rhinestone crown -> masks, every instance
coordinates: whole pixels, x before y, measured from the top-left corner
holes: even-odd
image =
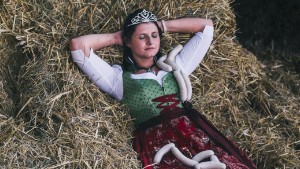
[[[139,13],[132,19],[131,18],[131,23],[126,26],[129,26],[134,25],[147,22],[153,22],[157,21],[157,17],[152,13],[151,12],[144,9],[143,11]]]

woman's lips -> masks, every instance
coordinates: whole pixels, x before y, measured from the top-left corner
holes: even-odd
[[[149,47],[149,48],[144,49],[146,50],[152,50],[156,48],[153,47]]]

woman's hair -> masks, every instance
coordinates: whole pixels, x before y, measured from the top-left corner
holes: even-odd
[[[136,27],[139,23],[137,24],[132,24],[132,19],[136,17],[137,15],[143,11],[145,10],[143,9],[139,9],[128,15],[124,22],[123,27],[123,61],[122,66],[125,71],[134,71],[135,69],[136,64],[133,58],[132,52],[130,48],[126,46],[126,39],[131,39],[132,36],[135,31]],[[162,31],[158,25],[156,21],[149,21],[152,22],[156,25],[161,40],[162,36]],[[161,51],[159,50],[155,57],[157,58],[155,59],[159,59],[162,55]]]

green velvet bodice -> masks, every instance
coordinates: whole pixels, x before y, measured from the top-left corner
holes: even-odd
[[[162,86],[155,80],[151,79],[133,79],[130,77],[131,73],[129,72],[123,72],[123,76],[124,92],[122,101],[129,109],[131,117],[135,119],[135,124],[137,125],[155,116],[159,115],[162,109],[156,106],[161,103],[157,102],[154,102],[153,99],[162,96],[172,94],[178,94],[176,98],[178,100],[180,100],[179,95],[179,88],[175,78],[174,79],[173,73],[168,73],[163,77],[163,81]],[[181,103],[178,107],[182,107]]]

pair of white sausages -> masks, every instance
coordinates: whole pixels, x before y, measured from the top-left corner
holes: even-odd
[[[163,156],[170,151],[172,152],[175,157],[183,163],[188,166],[193,167],[196,169],[225,169],[226,167],[226,165],[225,164],[220,162],[219,160],[212,150],[208,150],[201,152],[196,155],[191,159],[190,159],[183,155],[175,145],[174,143],[169,143],[161,148],[156,154],[154,158],[154,162],[155,164],[159,164],[160,163]],[[211,161],[201,162],[203,160],[207,158],[210,158]]]
[[[191,99],[192,95],[192,88],[190,80],[187,75],[182,72],[180,68],[175,62],[175,56],[182,50],[183,46],[179,44],[174,49],[170,51],[168,55],[165,55],[160,58],[157,62],[157,66],[166,71],[169,72],[173,71],[174,76],[179,86],[180,92],[180,96],[182,102],[187,101]]]

